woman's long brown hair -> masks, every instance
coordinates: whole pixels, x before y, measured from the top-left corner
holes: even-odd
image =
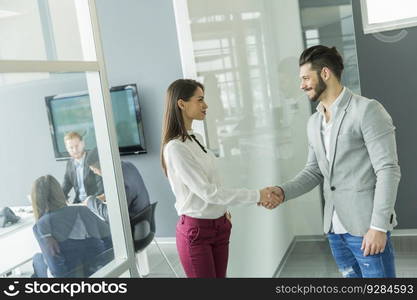
[[[165,104],[165,109],[163,118],[161,147],[160,152],[161,162],[165,175],[167,175],[167,170],[164,158],[163,151],[166,144],[172,139],[179,138],[184,142],[188,138],[190,138],[185,127],[182,113],[177,103],[181,99],[184,101],[189,101],[199,86],[204,92],[204,86],[200,82],[190,79],[179,79],[170,84],[167,90]]]
[[[45,213],[53,211],[61,208],[67,206],[66,198],[59,182],[51,175],[48,175],[37,178],[34,182],[32,186],[31,197],[33,210],[36,221],[40,219]]]

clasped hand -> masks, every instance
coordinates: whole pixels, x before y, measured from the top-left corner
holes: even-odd
[[[267,187],[259,191],[261,195],[258,205],[260,205],[268,209],[272,209],[276,207],[281,204],[284,200],[284,194],[283,190],[279,187]]]

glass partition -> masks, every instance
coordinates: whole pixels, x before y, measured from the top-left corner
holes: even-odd
[[[107,185],[101,175],[114,176],[114,174],[96,174],[90,167],[90,162],[94,161],[93,150],[86,151],[97,146],[94,124],[90,122],[83,124],[78,122],[77,116],[82,119],[85,113],[91,115],[90,104],[78,107],[76,101],[55,115],[56,121],[63,124],[62,141],[72,158],[64,161],[55,159],[53,144],[50,133],[51,121],[48,117],[46,99],[52,95],[61,94],[71,94],[88,89],[86,73],[20,73],[18,74],[2,74],[6,77],[21,79],[10,83],[0,83],[0,134],[6,142],[0,150],[0,189],[6,197],[2,197],[0,207],[10,209],[10,223],[5,222],[0,230],[0,238],[2,242],[0,272],[3,276],[19,267],[19,276],[58,277],[88,277],[113,260],[114,254],[110,228],[111,224],[107,211],[107,201],[118,201],[107,196],[113,187]],[[101,164],[97,153],[95,165]],[[33,260],[33,269],[26,263]],[[13,221],[15,215],[17,223]]]
[[[39,277],[116,277],[128,271],[133,276],[137,276],[125,192],[106,72],[104,65],[95,4],[95,0],[0,0],[0,85],[0,111],[1,133],[7,141],[0,149],[2,167],[0,187],[5,194],[0,200],[0,208],[10,216],[0,229],[1,250],[0,276],[31,276],[36,269]],[[70,100],[65,107],[54,107],[56,114],[48,114],[47,99],[56,95],[76,95],[88,91],[89,98],[79,103]],[[71,160],[57,160],[54,151],[54,137],[70,154]],[[59,124],[59,131],[53,132],[53,124]],[[96,157],[92,164],[88,157]]]
[[[77,60],[79,61],[88,60],[85,56],[86,50],[90,51],[94,51],[94,43],[91,37],[88,44],[82,43],[86,30],[82,16],[76,10],[81,1],[67,0],[0,0],[0,48],[0,59],[7,60],[65,60]]]
[[[356,47],[355,33],[351,0],[344,0],[330,3],[326,2],[303,0],[299,0],[300,6],[300,12],[303,34],[304,44],[306,48],[320,44],[325,45],[330,47],[335,46],[344,58],[344,64],[345,68],[342,74],[342,81],[347,87],[356,93],[360,94],[360,85]]]
[[[297,1],[221,1],[193,0],[189,1],[177,1],[177,22],[180,37],[185,37],[180,42],[183,65],[195,65],[195,73],[187,72],[185,76],[199,79],[205,86],[205,98],[208,105],[205,133],[208,145],[219,157],[218,164],[226,186],[257,189],[272,185],[277,185],[290,179],[304,166],[307,153],[306,123],[311,113],[309,102],[299,89],[298,66],[298,57],[304,48]],[[255,207],[231,207],[234,227],[231,240],[231,251],[228,272],[230,277],[271,277],[295,234],[320,233],[321,208],[317,189],[298,201],[282,205],[279,209],[269,213]],[[311,212],[309,216],[295,213],[301,207]]]

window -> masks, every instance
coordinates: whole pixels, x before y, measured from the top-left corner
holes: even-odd
[[[361,0],[361,7],[364,33],[366,34],[378,32],[417,26],[417,2],[414,0]]]

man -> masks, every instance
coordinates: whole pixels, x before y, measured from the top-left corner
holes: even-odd
[[[144,183],[142,177],[136,167],[130,162],[121,161],[125,190],[128,207],[129,215],[131,219],[150,204],[148,192]],[[99,196],[101,197],[88,197],[86,204],[91,210],[108,222],[108,214],[106,201],[105,197]],[[97,175],[101,177],[102,176],[97,147],[88,153],[86,160],[87,166]]]
[[[85,145],[82,136],[76,132],[68,132],[63,139],[67,150],[71,158],[67,163],[66,170],[63,183],[62,188],[67,199],[69,198],[68,194],[73,187],[76,194],[72,202],[75,203],[79,203],[85,200],[90,195],[98,195],[103,194],[102,178],[94,174],[85,163],[86,152],[85,151]]]
[[[306,49],[299,58],[301,88],[313,102],[320,101],[317,107],[317,112],[310,117],[307,128],[309,145],[308,160],[303,170],[289,182],[275,188],[275,192],[284,200],[295,198],[309,191],[324,181],[323,190],[325,200],[324,215],[324,231],[327,235],[332,252],[339,269],[344,277],[395,277],[394,255],[389,232],[397,225],[394,207],[401,174],[398,162],[395,137],[395,128],[389,115],[379,102],[354,94],[341,84],[341,75],[344,67],[342,58],[335,47],[331,48],[319,45]]]

